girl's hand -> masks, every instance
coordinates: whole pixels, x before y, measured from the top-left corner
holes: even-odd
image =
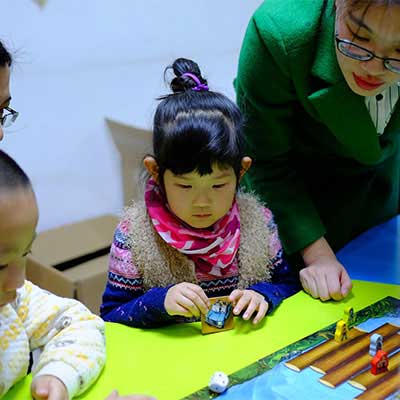
[[[251,318],[255,311],[257,311],[256,315],[253,320],[253,324],[256,324],[262,320],[268,311],[269,305],[263,296],[257,292],[252,290],[244,290],[236,289],[230,294],[229,299],[234,306],[233,313],[238,316],[243,310],[246,310],[243,315],[243,320],[248,320]]]
[[[330,255],[328,256],[321,256],[317,258],[306,267],[300,271],[300,280],[305,291],[315,298],[320,298],[323,302],[331,298],[335,300],[340,300],[345,297],[350,292],[352,285],[350,278],[343,265],[337,260],[335,255]]]
[[[56,377],[51,375],[42,375],[33,379],[31,386],[31,392],[33,399],[38,400],[69,400],[69,395],[66,387],[63,382]]]
[[[117,390],[115,390],[104,400],[157,400],[154,398],[149,396],[143,395],[132,395],[120,396]]]
[[[169,315],[177,315],[187,317],[194,317],[199,318],[201,314],[206,314],[210,306],[208,298],[203,290],[200,286],[190,283],[184,282],[172,286],[168,291],[164,303],[164,307]]]

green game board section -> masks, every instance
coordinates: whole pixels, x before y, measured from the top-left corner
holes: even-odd
[[[293,343],[286,347],[265,357],[230,375],[229,376],[229,387],[239,384],[258,376],[271,369],[276,365],[304,352],[310,348],[315,346],[329,339],[333,339],[336,328],[336,322],[327,327]],[[400,300],[389,296],[361,310],[355,312],[355,321],[353,325],[354,327],[372,318],[379,318],[394,313],[400,309]],[[200,390],[185,397],[181,400],[207,400],[215,398],[220,394],[212,393],[206,386]]]

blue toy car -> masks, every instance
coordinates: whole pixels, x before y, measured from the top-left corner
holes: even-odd
[[[206,315],[205,320],[208,324],[215,327],[220,329],[224,328],[226,320],[229,318],[232,308],[232,304],[220,301],[218,301],[213,304],[211,308]]]

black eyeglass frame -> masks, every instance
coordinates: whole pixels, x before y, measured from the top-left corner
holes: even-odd
[[[382,60],[385,68],[394,73],[400,74],[400,66],[398,69],[390,64],[391,61],[399,62],[400,64],[400,59],[393,58],[381,57],[376,55],[371,51],[347,39],[341,39],[336,35],[335,39],[337,48],[340,53],[352,59],[360,61],[369,61],[375,58]],[[341,47],[341,43],[353,46],[367,53],[368,55],[364,57],[362,56],[351,55],[347,52]]]
[[[9,107],[4,107],[4,110],[8,111],[9,113],[0,117],[0,125],[2,128],[7,127],[13,124],[19,115],[19,112],[18,112],[13,109]]]

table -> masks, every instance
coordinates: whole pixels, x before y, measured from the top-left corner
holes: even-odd
[[[387,283],[400,285],[400,215],[384,223],[373,228],[362,234],[340,250],[337,254],[338,259],[345,265],[352,279],[364,280],[369,281]]]
[[[256,329],[248,323],[236,318],[234,330],[203,336],[200,332],[200,323],[176,325],[154,330],[141,330],[107,322],[106,330],[108,357],[105,369],[96,384],[78,399],[101,400],[114,388],[118,388],[121,394],[136,393],[146,393],[151,394],[161,400],[177,400],[207,385],[212,373],[218,370],[230,374],[245,366],[342,318],[344,307],[350,304],[357,311],[387,296],[392,296],[400,299],[400,286],[362,281],[355,281],[352,293],[344,300],[339,302],[315,300],[301,291],[287,300]],[[29,376],[16,385],[4,398],[4,400],[29,400]]]

